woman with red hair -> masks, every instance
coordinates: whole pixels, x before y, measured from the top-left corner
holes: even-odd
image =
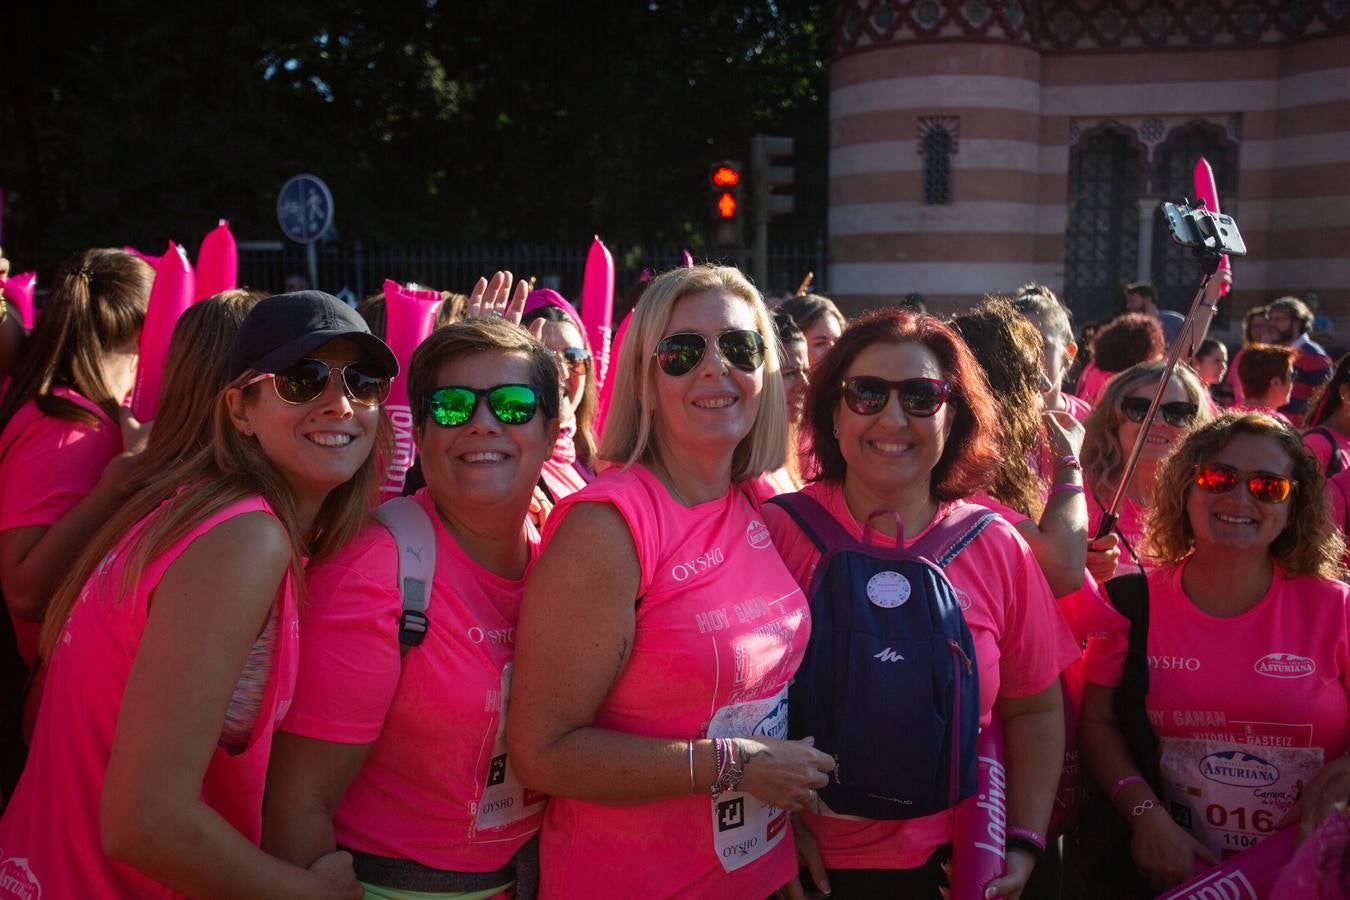
[[[960,337],[938,319],[906,310],[886,309],[855,320],[814,369],[805,412],[820,468],[819,476],[799,495],[817,503],[851,539],[884,551],[910,546],[970,506],[964,499],[988,489],[1000,464],[995,406],[982,370]],[[1020,893],[1041,851],[1060,771],[1064,740],[1059,673],[1080,655],[1041,570],[1024,540],[1006,520],[994,517],[944,569],[970,629],[977,672],[979,723],[988,726],[995,708],[1004,721],[1009,785],[1007,874],[990,885],[994,897]],[[954,837],[951,808],[920,817],[883,819],[835,815],[823,803],[797,821],[798,849],[817,887],[836,897],[937,896]],[[785,507],[765,506],[766,521],[779,552],[808,596],[822,552]],[[838,651],[839,641],[817,623],[793,689],[815,690],[811,659]],[[868,581],[867,596],[835,598],[847,606],[899,607],[911,598],[906,590],[887,598]],[[869,733],[881,735],[908,727],[900,721],[914,711],[897,702],[893,722],[869,721]],[[837,584],[835,555],[828,561],[831,585]]]

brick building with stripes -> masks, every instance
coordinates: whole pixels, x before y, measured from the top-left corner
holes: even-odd
[[[830,292],[850,311],[893,302],[920,291],[934,311],[948,311],[1035,279],[1062,291],[1078,322],[1105,320],[1122,309],[1121,285],[1136,280],[1153,281],[1164,307],[1185,308],[1199,278],[1197,261],[1170,241],[1157,209],[1160,199],[1191,195],[1191,171],[1199,155],[1211,160],[1223,210],[1236,216],[1251,253],[1234,264],[1235,289],[1219,323],[1233,337],[1243,311],[1281,295],[1315,292],[1342,332],[1350,330],[1350,1],[1326,0],[837,0],[833,9],[835,42],[832,66],[829,228]]]

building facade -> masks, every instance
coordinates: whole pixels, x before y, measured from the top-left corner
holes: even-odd
[[[1201,155],[1213,166],[1223,211],[1236,217],[1250,253],[1234,263],[1235,287],[1220,321],[1232,332],[1245,309],[1284,294],[1317,293],[1322,310],[1350,331],[1350,0],[838,0],[833,10],[835,41],[832,67],[829,240],[832,294],[851,310],[895,302],[911,292],[922,292],[934,311],[949,311],[1036,279],[1062,292],[1079,323],[1110,318],[1122,309],[1121,285],[1138,279],[1154,282],[1164,307],[1186,308],[1199,278],[1199,262],[1171,242],[1158,210],[1160,200],[1192,196],[1192,169]]]

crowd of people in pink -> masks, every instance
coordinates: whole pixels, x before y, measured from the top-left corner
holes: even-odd
[[[160,290],[152,263],[120,249],[86,249],[62,264],[30,326],[13,303],[0,304],[0,680],[0,898],[771,898],[1136,898],[1223,876],[1275,899],[1350,897],[1350,355],[1335,363],[1312,338],[1312,312],[1291,296],[1250,312],[1237,353],[1204,335],[1208,321],[1158,312],[1149,285],[1129,284],[1124,311],[1087,342],[1052,289],[1033,283],[943,319],[915,300],[848,318],[824,295],[767,298],[735,267],[698,263],[651,276],[612,340],[593,309],[500,271],[461,295],[387,289],[353,307],[316,289],[270,295],[233,287],[185,306],[162,349],[148,348]],[[1231,278],[1210,280],[1198,305],[1211,313]],[[414,327],[405,304],[435,302]],[[1162,359],[1186,340],[1175,369]]]

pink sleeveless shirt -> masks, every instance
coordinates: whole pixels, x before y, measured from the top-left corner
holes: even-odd
[[[609,469],[583,490],[563,500],[548,522],[545,541],[578,502],[611,503],[628,523],[641,567],[633,651],[595,717],[595,727],[644,736],[674,739],[750,736],[786,737],[786,694],[809,637],[809,614],[804,595],[775,552],[765,523],[740,486],[733,486],[724,497],[688,508],[675,501],[647,469],[638,464],[627,470]],[[541,897],[767,897],[796,874],[796,858],[787,813],[740,793],[724,794],[718,801],[703,793],[627,806],[607,806],[557,796],[550,801],[541,835]]]
[[[195,539],[230,518],[253,511],[272,512],[264,500],[254,497],[232,504],[204,521],[147,565],[133,593],[121,596],[122,558],[131,540],[159,511],[134,527],[89,580],[73,609],[50,660],[45,695],[27,768],[0,823],[0,898],[167,898],[179,895],[132,868],[113,861],[102,852],[100,836],[100,797],[124,692],[147,620],[150,596],[168,568]],[[273,732],[289,705],[296,674],[298,627],[292,582],[287,575],[275,599],[278,625],[271,670],[250,742],[236,755],[217,746],[203,780],[202,799],[255,845],[261,834],[261,804]],[[184,640],[205,641],[210,635],[184,635]]]

